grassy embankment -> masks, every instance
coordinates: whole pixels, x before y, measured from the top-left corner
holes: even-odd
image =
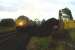
[[[29,47],[32,48],[34,47],[32,47],[30,46],[34,46],[35,49],[36,48],[38,47],[35,47],[37,45],[38,46],[39,44],[39,47],[42,47],[38,50],[45,50],[43,49],[48,47],[48,38],[49,37],[42,37],[44,38],[36,37],[32,37]],[[68,30],[72,39],[72,43],[73,41],[75,44],[75,29],[71,29],[73,30]],[[64,47],[62,43],[61,45],[58,45],[60,46],[55,49],[57,50],[64,50]],[[52,40],[51,37],[49,40]]]
[[[15,31],[16,28],[14,26],[8,27],[10,26],[0,26],[0,33],[7,32]]]

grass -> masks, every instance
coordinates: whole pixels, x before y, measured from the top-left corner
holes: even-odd
[[[43,50],[48,47],[48,41],[52,41],[52,39],[50,39],[48,40],[48,37],[43,37],[43,38],[40,38],[40,37],[32,37],[32,39],[31,40],[30,43],[35,43],[36,42],[36,44],[34,44],[34,45],[37,45],[40,46],[41,48],[39,49],[38,50]],[[72,39],[72,41],[75,41],[75,29],[72,30],[69,30],[70,35]],[[65,50],[65,48],[64,48],[65,46],[63,44],[59,43],[59,46],[57,46],[56,50]],[[30,46],[33,46],[33,44],[31,44]],[[74,42],[75,43],[75,42]],[[29,47],[28,48],[29,48]],[[37,50],[37,49],[36,50]]]
[[[10,27],[6,26],[0,26],[0,33],[6,32],[15,31],[16,28],[14,26]]]
[[[41,38],[39,37],[32,37],[29,45],[30,45],[30,47],[27,47],[31,49],[31,46],[37,46],[36,45],[38,46],[36,48],[40,50],[43,50],[43,48],[47,48],[48,44],[48,37]],[[31,43],[32,43],[32,44],[31,45]]]
[[[70,36],[71,34],[72,41],[75,41],[75,29],[73,30],[69,30]]]

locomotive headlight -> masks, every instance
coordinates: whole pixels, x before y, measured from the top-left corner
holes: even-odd
[[[19,26],[23,26],[24,24],[24,22],[22,21],[18,23]]]

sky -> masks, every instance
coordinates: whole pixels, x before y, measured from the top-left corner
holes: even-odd
[[[33,20],[35,20],[35,18],[38,18],[39,20],[46,19],[46,20],[53,17],[56,18],[58,18],[58,14],[60,9],[62,9],[66,7],[70,9],[72,13],[74,19],[75,19],[74,15],[75,17],[75,0],[0,0],[0,19],[6,18],[10,18],[17,19],[20,15],[24,15],[28,17]]]

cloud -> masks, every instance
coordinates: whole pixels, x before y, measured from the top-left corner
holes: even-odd
[[[16,11],[22,3],[21,0],[0,0],[0,11]]]
[[[74,3],[75,1],[74,0],[38,0],[38,1],[37,0],[34,2],[34,6],[37,9],[35,10],[35,14],[38,14],[36,16],[40,15],[39,16],[43,16],[43,17],[40,17],[42,19],[43,18],[46,19],[47,18],[48,19],[48,18],[55,17],[55,18],[58,18],[58,12],[59,12],[59,9],[63,9],[63,8],[68,7],[69,9],[71,9],[74,19],[75,17],[74,17],[75,15],[74,15],[75,13],[74,12],[75,12],[75,6],[74,5],[75,5]],[[72,3],[73,2],[73,3]],[[46,16],[47,16],[47,17]],[[45,17],[46,17],[46,18]]]
[[[58,12],[59,12],[59,9],[65,8],[64,7],[68,7],[69,9],[71,9],[73,16],[75,16],[75,6],[74,6],[75,5],[75,0],[0,0],[0,11],[3,11],[6,14],[6,16],[9,16],[10,17],[11,16],[12,18],[15,18],[18,17],[19,15],[23,15],[24,14],[25,16],[28,16],[30,18],[34,20],[35,18],[38,18],[41,20],[44,18],[44,19],[52,18],[52,17],[58,18]],[[11,11],[11,15],[9,15]],[[8,12],[5,12],[5,11],[8,11]],[[12,12],[13,10],[14,12]],[[8,15],[7,15],[8,14]],[[2,15],[1,15],[2,16]],[[14,16],[14,17],[13,17]],[[75,17],[74,18],[75,18]]]

